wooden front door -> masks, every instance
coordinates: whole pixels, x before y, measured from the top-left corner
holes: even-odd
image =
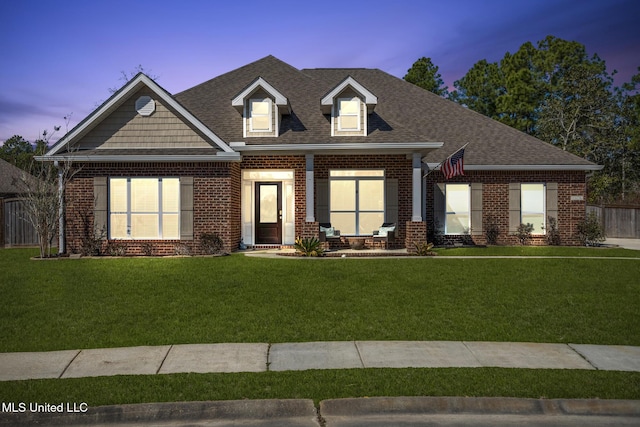
[[[255,190],[256,196],[255,200],[256,234],[255,244],[282,244],[282,184],[279,182],[256,182],[256,188]]]

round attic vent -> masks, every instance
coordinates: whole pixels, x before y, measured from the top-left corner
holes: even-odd
[[[150,116],[155,110],[155,101],[149,96],[140,96],[136,101],[135,106],[136,110],[140,115],[145,116]]]

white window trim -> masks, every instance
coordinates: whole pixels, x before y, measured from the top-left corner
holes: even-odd
[[[331,176],[331,170],[329,173],[329,193],[328,197],[329,203],[329,218],[333,212],[340,213],[354,213],[356,219],[355,228],[356,234],[342,234],[346,236],[371,236],[371,233],[363,234],[358,233],[360,226],[360,213],[382,213],[383,219],[386,218],[386,175],[382,169],[371,169],[371,171],[382,172],[384,173],[380,176]],[[355,181],[356,186],[355,187],[355,207],[353,211],[349,210],[333,210],[331,206],[331,181]],[[360,210],[359,203],[359,181],[382,181],[383,185],[383,191],[382,195],[383,207],[382,211],[378,210]],[[348,170],[363,171],[368,171],[365,169],[350,169]]]
[[[523,222],[522,218],[525,213],[532,214],[538,214],[542,213],[543,220],[542,223],[542,231],[533,231],[531,235],[538,236],[546,235],[547,210],[546,205],[547,204],[546,197],[547,188],[546,183],[538,182],[529,182],[525,183],[520,183],[520,221],[521,225]],[[542,212],[532,212],[523,210],[523,191],[522,189],[523,185],[542,185]]]
[[[273,128],[272,124],[273,120],[273,109],[272,102],[270,98],[266,97],[267,98],[250,98],[247,107],[250,132],[260,133],[258,132],[268,133],[273,132]],[[268,122],[269,126],[268,129],[254,129],[253,124],[253,120],[254,114],[252,110],[252,106],[254,101],[263,102],[267,102],[268,108],[267,114],[263,114],[255,115],[262,117],[266,116],[268,118]]]
[[[352,97],[342,97],[337,99],[337,104],[336,108],[337,112],[338,127],[338,131],[343,132],[357,132],[361,131],[361,127],[362,103],[360,99],[356,96]],[[341,101],[356,101],[358,105],[357,112],[356,114],[347,114],[343,115],[340,109]],[[357,118],[357,128],[343,128],[342,125],[342,120],[341,120],[343,116],[353,117],[355,115]]]
[[[175,212],[162,210],[163,203],[162,194],[163,190],[162,185],[163,179],[180,179],[177,177],[112,177],[108,179],[108,200],[107,204],[108,230],[108,236],[109,240],[176,240],[180,239],[180,220],[181,212],[180,208]],[[151,212],[131,212],[131,179],[156,179],[158,184],[158,210]],[[131,218],[132,214],[137,214],[158,215],[158,237],[152,238],[135,238],[131,237]],[[111,207],[111,179],[126,179],[127,183],[126,188],[126,204],[127,202],[126,212],[112,212]],[[111,214],[126,214],[127,218],[127,238],[119,237],[112,237]],[[163,214],[178,214],[178,237],[163,238]],[[180,186],[178,186],[178,202],[180,199]]]
[[[461,184],[445,184],[445,193],[444,208],[445,212],[444,219],[444,235],[462,235],[469,234],[471,230],[471,185],[469,184],[459,183]],[[448,221],[449,214],[459,214],[460,212],[447,211],[447,195],[448,193],[447,188],[451,185],[467,185],[468,189],[468,204],[469,210],[467,211],[468,217],[467,231],[463,233],[450,233],[448,229],[449,228]]]

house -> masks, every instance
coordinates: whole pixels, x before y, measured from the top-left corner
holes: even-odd
[[[0,247],[5,246],[9,247],[19,245],[37,245],[39,241],[35,229],[28,218],[26,207],[24,201],[24,196],[27,191],[27,187],[26,183],[36,179],[23,170],[0,158]]]
[[[291,245],[297,237],[320,236],[320,224],[328,223],[341,234],[330,239],[333,248],[348,244],[350,239],[363,239],[371,245],[373,232],[384,223],[395,223],[395,245],[409,248],[435,234],[444,241],[485,243],[485,222],[492,221],[500,230],[499,243],[516,243],[513,233],[520,223],[534,223],[534,243],[544,243],[548,217],[556,218],[563,245],[579,244],[575,236],[576,224],[585,217],[586,174],[601,167],[435,95],[377,69],[297,69],[272,56],[268,56],[173,96],[144,74],[138,74],[59,141],[40,161],[71,161],[80,166],[66,190],[66,237],[69,252],[79,252],[83,236],[81,216],[90,217],[96,230],[103,230],[109,241],[117,240],[126,245],[130,254],[140,253],[144,245],[154,244],[156,254],[172,254],[177,245],[186,245],[197,254],[201,233],[214,232],[222,237],[226,251],[236,250],[240,244],[257,247]],[[465,144],[464,174],[446,180],[437,166]]]

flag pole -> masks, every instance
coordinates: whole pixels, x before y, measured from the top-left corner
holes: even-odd
[[[443,164],[452,156],[469,145],[468,141],[467,143],[454,152],[444,160],[438,164],[435,168],[431,169],[424,175],[423,174],[423,178],[427,177],[428,175],[437,170],[440,170]]]

